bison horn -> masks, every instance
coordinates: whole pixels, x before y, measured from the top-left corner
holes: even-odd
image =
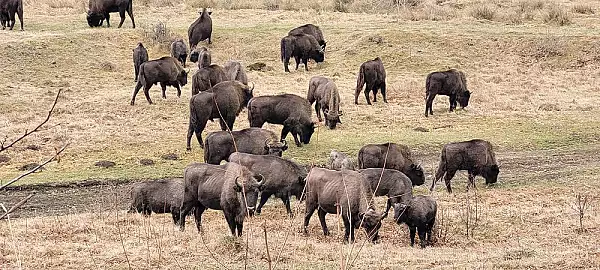
[[[338,113],[339,116],[342,116],[343,114],[344,113],[340,110]]]
[[[240,189],[242,189],[242,187],[238,181],[239,177],[240,176],[236,177],[235,182],[236,186]]]
[[[258,174],[258,175],[255,175],[255,178],[259,179],[259,177],[260,177],[260,179],[257,183],[259,187],[263,185],[265,181],[265,179],[263,175],[262,174]],[[257,176],[258,176],[259,176],[258,178]]]
[[[266,139],[265,142],[265,146],[269,146],[271,139]]]
[[[252,86],[250,90],[248,90],[252,93],[254,89],[255,86],[253,82],[252,81]]]
[[[287,142],[285,139],[280,141],[283,143],[283,147],[287,146]]]

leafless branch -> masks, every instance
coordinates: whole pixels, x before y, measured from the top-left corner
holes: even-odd
[[[35,192],[20,201],[15,205],[7,211],[1,216],[0,215],[0,220],[1,220],[10,214],[14,211],[16,210],[24,204],[36,194]]]
[[[11,185],[26,176],[35,172],[44,166],[52,161],[67,148],[70,144],[71,143],[68,143],[62,147],[59,151],[57,151],[55,155],[33,169],[13,179],[1,186],[0,185],[0,190],[2,190],[8,186]]]
[[[272,262],[269,250],[268,241],[267,230],[266,221],[264,221],[263,224],[263,228],[265,240],[265,244],[267,256],[267,259],[269,270],[272,270]]]

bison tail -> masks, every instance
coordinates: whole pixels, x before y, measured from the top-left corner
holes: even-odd
[[[431,78],[431,74],[429,74],[426,79],[426,97],[430,91]]]
[[[189,121],[190,127],[196,127],[198,121],[197,120],[197,116],[194,104],[194,100],[196,96],[195,95],[191,97],[190,102],[190,119]]]
[[[208,142],[208,138],[211,136],[207,136],[206,140],[205,138],[204,151],[204,162],[207,163],[210,157],[210,146],[209,148],[210,143]]]
[[[247,109],[248,121],[251,127],[252,127],[252,108],[251,103],[252,103],[254,99],[252,99],[254,98],[250,99],[247,105]]]
[[[281,41],[280,45],[281,49],[281,61],[283,62],[285,61],[285,57],[286,51],[285,46],[286,44],[285,39],[284,37]]]
[[[146,83],[145,77],[144,74],[144,68],[145,66],[143,62],[139,67],[138,78],[138,83],[145,87]]]
[[[357,81],[357,90],[362,89],[365,83],[364,75],[365,69],[364,65],[361,65],[358,76]]]
[[[445,147],[442,151],[441,158],[440,156],[440,161],[435,177],[434,182],[438,181],[439,180],[444,176],[446,169],[446,162],[447,164],[446,155],[446,150]]]

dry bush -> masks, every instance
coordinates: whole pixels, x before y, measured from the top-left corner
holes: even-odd
[[[205,8],[206,7],[210,7],[215,8],[219,7],[216,2],[215,0],[185,0],[184,2],[186,6],[191,7],[197,9]]]
[[[593,14],[595,13],[593,9],[590,5],[584,4],[577,4],[572,8],[573,12],[583,14]]]
[[[567,50],[566,45],[566,41],[558,37],[548,37],[541,40],[535,44],[532,52],[530,52],[531,56],[537,59],[543,59],[565,55]]]
[[[519,2],[518,6],[520,11],[523,12],[527,12],[544,9],[545,1],[541,0],[523,0]]]
[[[158,21],[151,30],[147,29],[145,30],[145,34],[146,38],[153,44],[160,47],[163,50],[169,50],[172,42],[175,38],[175,36],[167,27],[165,23]]]
[[[439,21],[445,21],[450,20],[456,17],[457,13],[455,9],[448,6],[442,6],[434,4],[424,4],[421,9],[409,9],[403,11],[405,15],[409,20],[416,21],[424,20]]]
[[[490,6],[488,5],[483,4],[483,5],[475,5],[471,11],[471,16],[477,19],[493,20],[495,18],[496,14],[496,10]]]
[[[405,7],[415,7],[421,5],[423,2],[423,0],[394,0],[395,4]]]
[[[352,0],[333,0],[333,9],[334,11],[343,12],[349,12],[348,7],[352,2]]]
[[[562,26],[567,25],[571,23],[571,15],[559,5],[553,5],[548,8],[548,12],[544,15],[544,22],[550,24],[558,24],[556,25]]]
[[[278,0],[264,0],[263,3],[263,5],[264,9],[269,10],[278,10],[280,7],[280,1]]]
[[[48,0],[50,1],[46,1],[46,2],[50,8],[59,9],[74,9],[81,12],[87,11],[87,1],[67,0]]]

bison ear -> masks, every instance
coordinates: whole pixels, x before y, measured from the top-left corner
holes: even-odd
[[[241,192],[242,190],[242,188],[238,181],[239,177],[236,177],[235,181],[234,190],[237,192]]]

